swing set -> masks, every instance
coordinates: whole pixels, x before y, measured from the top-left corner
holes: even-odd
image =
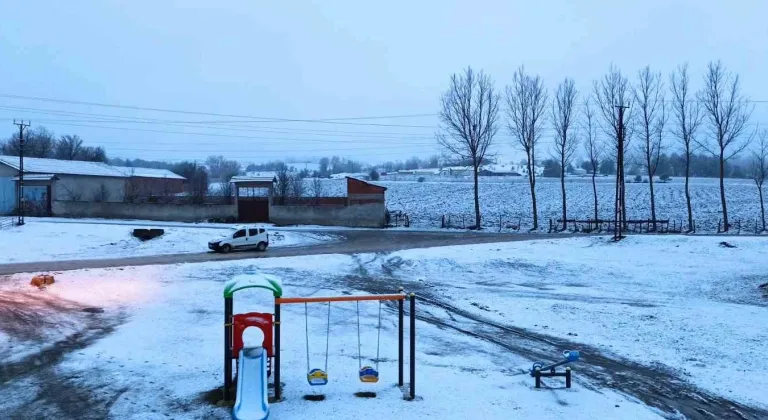
[[[237,276],[227,284],[224,292],[225,308],[224,399],[231,400],[232,376],[232,363],[244,347],[242,335],[247,327],[255,327],[262,330],[264,337],[262,345],[268,358],[266,363],[268,376],[274,375],[274,396],[276,401],[281,401],[281,306],[289,304],[304,304],[307,373],[306,378],[310,386],[322,386],[328,383],[328,361],[330,334],[330,323],[331,303],[336,302],[355,302],[357,318],[357,332],[359,380],[364,383],[375,383],[379,381],[379,365],[382,311],[382,303],[388,301],[398,301],[398,386],[404,386],[404,302],[407,298],[410,302],[410,349],[410,382],[408,399],[415,399],[415,294],[404,294],[401,288],[398,294],[350,296],[305,297],[282,297],[282,288],[278,278],[267,275],[245,275]],[[326,344],[324,365],[322,369],[312,367],[310,356],[308,309],[309,303],[326,303]],[[378,301],[377,343],[376,356],[374,365],[363,365],[360,317],[360,301]],[[272,291],[274,298],[274,314],[260,313],[233,314],[233,301],[234,293],[247,288],[260,288]]]
[[[329,300],[327,303],[327,320],[326,337],[325,360],[324,369],[315,368],[311,368],[308,319],[308,305],[305,301],[305,336],[306,346],[307,372],[307,379],[310,386],[320,386],[328,384],[328,359],[330,328],[330,316],[331,304]],[[376,383],[379,379],[379,370],[381,327],[381,310],[382,302],[380,299],[378,307],[377,342],[377,348],[375,362],[375,367],[368,365],[363,366],[362,361],[362,350],[359,301],[356,301],[357,329],[358,358],[359,378],[362,383]]]

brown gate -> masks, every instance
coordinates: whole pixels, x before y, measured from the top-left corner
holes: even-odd
[[[268,198],[260,197],[238,197],[238,221],[243,222],[269,222],[269,202]]]

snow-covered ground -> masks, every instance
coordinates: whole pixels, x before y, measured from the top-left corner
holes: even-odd
[[[439,227],[442,215],[452,214],[454,218],[463,214],[467,216],[467,225],[474,213],[473,194],[473,184],[469,178],[426,177],[425,182],[409,181],[388,181],[389,177],[384,177],[375,184],[387,187],[386,200],[388,209],[402,211],[408,214],[414,227]],[[485,226],[498,228],[500,215],[503,225],[521,223],[525,229],[531,227],[531,206],[530,191],[525,177],[481,177],[479,190],[481,209]],[[691,180],[692,206],[699,233],[714,233],[721,218],[718,179],[695,178]],[[731,223],[741,219],[745,230],[751,230],[760,213],[757,190],[752,181],[744,179],[726,179],[726,192]],[[657,218],[687,222],[683,179],[676,178],[667,183],[655,182],[655,195],[657,206]],[[592,218],[594,213],[591,177],[571,177],[566,179],[567,198],[569,217],[582,218]],[[549,218],[556,219],[561,216],[561,196],[559,179],[539,178],[536,185],[537,202],[541,227],[546,230]],[[628,183],[626,192],[628,219],[650,219],[649,187],[647,183]],[[600,218],[610,218],[613,213],[615,190],[614,178],[602,177],[597,179]],[[323,180],[325,194],[345,195],[346,183],[336,180]]]
[[[227,235],[235,228],[231,225],[215,225],[208,227],[178,223],[166,224],[162,222],[154,225],[150,222],[100,222],[96,223],[80,222],[73,220],[61,221],[42,219],[28,219],[24,226],[7,228],[0,231],[0,264],[38,261],[112,258],[169,254],[208,252],[207,241]],[[336,240],[335,235],[294,231],[290,229],[270,229],[270,247],[300,246]],[[152,226],[165,229],[164,235],[155,239],[143,242],[130,234],[134,228],[146,228]]]
[[[421,295],[418,311],[425,317],[451,323],[459,320],[432,303],[440,300],[480,318],[568,341],[655,369],[666,370],[713,394],[768,410],[765,347],[768,304],[757,285],[768,281],[768,242],[758,238],[728,238],[734,249],[719,246],[720,237],[632,237],[616,245],[596,237],[408,250],[386,255],[330,255],[75,271],[56,274],[56,284],[44,291],[29,288],[27,275],[10,276],[0,283],[0,314],[12,314],[0,324],[0,393],[9,397],[0,400],[0,412],[76,416],[78,405],[66,406],[59,394],[74,395],[97,418],[228,418],[228,410],[204,403],[202,395],[221,385],[222,290],[224,282],[236,274],[262,271],[283,277],[285,295],[300,296],[395,291],[400,285]],[[381,354],[381,382],[371,386],[357,381],[357,338],[355,304],[339,303],[331,306],[330,383],[320,391],[307,385],[303,305],[283,308],[283,375],[285,401],[271,406],[273,419],[320,417],[355,419],[379,413],[402,418],[449,418],[635,419],[658,418],[660,413],[621,393],[587,379],[576,363],[574,389],[562,389],[562,381],[548,381],[550,388],[536,391],[527,372],[532,361],[500,346],[430,322],[417,321],[417,402],[405,402],[395,384],[397,375],[396,314],[390,306],[384,306]],[[325,305],[308,305],[312,368],[323,363],[325,340]],[[368,362],[375,356],[377,303],[361,303],[363,352]],[[265,292],[249,291],[235,295],[235,312],[273,311],[271,298]],[[54,357],[46,352],[67,347],[74,333],[93,341]],[[304,401],[303,395],[322,391],[328,398],[321,402]],[[373,390],[379,395],[374,399],[358,399],[352,393]],[[18,309],[39,320],[26,329]],[[35,367],[25,372],[22,360],[31,360]],[[10,360],[23,367],[7,367]]]

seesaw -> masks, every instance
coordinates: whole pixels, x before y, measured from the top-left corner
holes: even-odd
[[[566,367],[564,372],[557,372],[555,368],[573,362],[578,361],[580,356],[580,352],[575,350],[567,350],[562,352],[565,360],[545,366],[542,362],[535,362],[531,368],[530,375],[535,378],[535,387],[540,389],[541,383],[541,377],[566,377],[566,389],[571,387],[571,367]]]

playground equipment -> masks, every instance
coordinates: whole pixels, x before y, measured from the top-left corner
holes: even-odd
[[[330,307],[332,302],[357,302],[358,308],[358,354],[360,381],[369,383],[377,382],[379,378],[378,364],[380,344],[381,316],[381,301],[398,301],[398,386],[403,387],[404,379],[404,300],[410,300],[410,375],[409,399],[415,399],[415,295],[402,293],[383,295],[313,297],[282,297],[283,292],[280,280],[274,276],[262,274],[236,276],[226,284],[224,291],[224,383],[223,396],[225,401],[231,400],[233,378],[232,361],[236,359],[236,391],[233,417],[237,420],[266,419],[269,413],[267,380],[274,372],[274,399],[280,402],[282,393],[280,363],[281,337],[281,306],[288,304],[305,303],[305,326],[307,353],[307,380],[310,386],[320,386],[328,383],[328,352],[330,332]],[[359,301],[379,301],[379,310],[376,367],[362,365],[359,319]],[[307,307],[308,303],[327,303],[326,353],[324,369],[311,367],[309,355],[309,332]],[[274,314],[253,312],[233,315],[233,299],[236,292],[250,288],[258,288],[270,291],[274,298]],[[244,342],[243,335],[247,328],[257,328],[263,333],[262,343]]]
[[[376,369],[370,366],[362,366],[362,357],[360,333],[360,319],[359,302],[356,302],[357,322],[358,353],[359,371],[359,377],[362,383],[376,383],[379,379],[379,372],[378,374],[379,366],[380,344],[381,320],[381,301],[379,301],[378,315],[377,338]]]
[[[325,362],[324,369],[311,369],[310,358],[310,354],[308,322],[308,310],[306,302],[305,305],[305,335],[306,345],[307,367],[307,379],[310,386],[320,386],[328,384],[328,355],[330,331],[330,302],[328,302],[327,321],[326,339]]]
[[[534,363],[530,372],[531,376],[535,378],[535,387],[540,389],[541,383],[541,377],[566,377],[566,389],[571,387],[571,367],[566,367],[564,372],[557,372],[555,368],[573,362],[578,361],[580,357],[580,352],[575,350],[567,350],[563,352],[564,360],[546,366],[541,362],[536,362]]]

